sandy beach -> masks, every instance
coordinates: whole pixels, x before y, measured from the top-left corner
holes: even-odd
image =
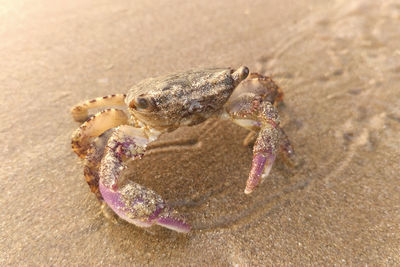
[[[222,1],[56,1],[4,1],[0,6],[0,111],[0,138],[2,146],[0,161],[0,265],[27,266],[105,265],[132,266],[183,266],[350,265],[400,265],[400,6],[397,0],[331,1],[292,1],[288,0]],[[91,193],[84,179],[82,163],[71,149],[71,134],[80,125],[71,119],[70,108],[80,101],[114,93],[125,93],[130,86],[146,78],[201,67],[237,67],[245,64],[252,71],[273,77],[285,93],[284,103],[279,106],[282,124],[296,151],[297,165],[289,168],[281,159],[277,160],[267,180],[251,196],[243,193],[252,158],[252,148],[241,145],[248,131],[228,121],[211,120],[193,127],[184,127],[163,136],[151,146],[143,159],[129,163],[130,178],[156,191],[188,219],[193,228],[189,234],[180,234],[158,226],[142,229],[121,220],[113,221],[103,215],[95,195]]]

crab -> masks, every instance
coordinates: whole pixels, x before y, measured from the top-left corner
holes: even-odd
[[[162,197],[152,190],[134,182],[123,175],[128,161],[141,159],[145,154],[146,146],[164,133],[173,131],[179,127],[196,125],[212,117],[231,121],[251,131],[244,141],[246,145],[254,143],[252,164],[244,193],[249,194],[267,177],[279,151],[287,159],[293,158],[294,152],[287,136],[280,126],[280,121],[276,106],[283,99],[283,93],[271,78],[255,73],[249,74],[249,69],[243,66],[236,69],[228,68],[219,68],[195,70],[154,78],[145,79],[132,87],[127,94],[115,94],[86,101],[73,107],[71,111],[74,119],[83,123],[72,135],[72,149],[80,158],[84,159],[84,175],[91,190],[99,199],[104,202],[121,218],[140,227],[149,227],[156,224],[178,232],[186,233],[190,231],[191,227],[184,217],[177,213]],[[127,106],[127,113],[123,109],[109,108],[89,117],[89,109],[106,107],[109,106]]]

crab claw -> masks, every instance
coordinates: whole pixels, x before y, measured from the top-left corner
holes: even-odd
[[[101,183],[99,184],[99,188],[104,200],[114,211],[119,217],[127,221],[140,227],[149,227],[156,224],[178,232],[186,233],[190,231],[191,227],[171,208],[162,200],[162,198],[153,191],[130,181],[116,190],[107,187]]]
[[[99,175],[100,176],[99,189],[104,200],[113,210],[118,216],[127,221],[141,227],[149,227],[155,224],[160,225],[169,229],[184,233],[189,232],[191,227],[170,207],[165,202],[157,193],[128,179],[122,177],[123,171],[126,167],[125,163],[127,159],[134,159],[141,158],[149,141],[140,129],[125,125],[117,128],[109,140],[101,163]]]
[[[256,141],[254,145],[253,152],[253,159],[251,169],[244,193],[248,194],[252,193],[255,188],[267,177],[271,169],[276,157],[276,152],[279,145],[279,132],[274,126],[268,125],[267,127],[263,127],[260,131]]]

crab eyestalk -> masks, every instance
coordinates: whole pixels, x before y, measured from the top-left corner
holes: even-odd
[[[232,77],[234,81],[234,85],[235,87],[242,81],[246,79],[249,73],[249,69],[245,66],[242,66],[237,69],[237,70],[232,73]]]

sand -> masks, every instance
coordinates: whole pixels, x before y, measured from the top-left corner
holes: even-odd
[[[222,266],[335,264],[340,265],[400,265],[400,107],[400,7],[396,0],[378,1],[277,1],[141,1],[85,1],[4,1],[0,9],[0,84],[2,89],[0,111],[2,149],[0,157],[0,265],[217,265]],[[294,146],[298,157],[298,165],[291,168],[278,159],[269,177],[254,193],[248,196],[243,193],[251,161],[251,148],[240,145],[247,131],[229,122],[210,121],[192,128],[182,128],[161,138],[149,151],[144,159],[130,164],[131,178],[158,191],[194,225],[190,234],[179,234],[160,227],[145,230],[121,221],[115,223],[100,212],[100,205],[84,181],[82,165],[70,147],[70,134],[79,125],[71,119],[69,108],[81,100],[114,93],[123,93],[131,85],[144,78],[199,67],[246,65],[253,71],[273,76],[285,92],[284,104],[280,108],[282,123]]]

